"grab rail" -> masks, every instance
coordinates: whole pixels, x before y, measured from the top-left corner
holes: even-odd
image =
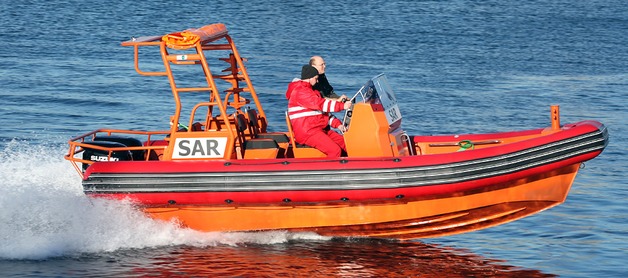
[[[71,138],[68,142],[70,148],[64,158],[72,163],[75,169],[82,178],[84,173],[77,163],[93,164],[94,161],[82,159],[74,156],[85,151],[86,148],[108,152],[108,159],[111,159],[112,152],[121,151],[131,151],[142,150],[147,151],[165,150],[167,146],[152,146],[151,142],[161,141],[163,139],[154,140],[153,136],[165,136],[171,133],[168,131],[138,131],[111,129],[99,129]],[[117,135],[137,135],[145,136],[144,146],[108,147],[99,146],[91,143],[96,141],[86,141],[89,139],[93,140],[100,135],[104,135],[108,136]],[[149,159],[149,155],[146,155],[145,160]]]
[[[475,145],[479,145],[498,144],[502,142],[499,140],[492,140],[478,141],[464,140],[465,142],[467,141],[471,144]],[[437,143],[430,143],[429,146],[432,147],[442,147],[459,146],[460,142],[459,140],[459,142],[455,142]]]

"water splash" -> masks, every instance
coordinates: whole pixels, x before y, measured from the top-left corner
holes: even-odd
[[[64,146],[54,147],[22,141],[14,140],[7,144],[0,154],[0,224],[0,259],[32,259],[37,260],[61,256],[69,256],[85,253],[110,252],[122,249],[185,245],[200,247],[223,245],[234,245],[250,243],[265,244],[283,243],[292,240],[320,240],[325,238],[314,234],[297,234],[285,232],[247,233],[204,233],[179,227],[177,223],[158,221],[148,217],[136,209],[131,202],[88,198],[82,192],[80,180],[69,163],[61,157],[65,150]]]

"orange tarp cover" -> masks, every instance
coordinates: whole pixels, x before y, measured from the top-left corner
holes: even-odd
[[[217,39],[227,34],[227,30],[225,25],[221,23],[212,24],[204,26],[197,29],[190,29],[179,32],[171,33],[163,36],[162,39],[166,44],[167,47],[175,49],[187,49],[193,47],[196,43],[200,42],[204,42]]]

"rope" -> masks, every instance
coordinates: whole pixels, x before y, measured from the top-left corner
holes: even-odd
[[[458,149],[458,152],[463,151],[470,149],[474,150],[474,144],[469,140],[463,140],[459,142],[458,141],[458,146],[460,146],[460,149]]]

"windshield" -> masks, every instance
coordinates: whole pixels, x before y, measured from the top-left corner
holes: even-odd
[[[395,95],[386,78],[385,74],[382,73],[372,78],[359,90],[351,101],[355,102],[357,97],[360,97],[364,103],[368,103],[376,105],[382,104],[389,125],[391,126],[402,118]]]

